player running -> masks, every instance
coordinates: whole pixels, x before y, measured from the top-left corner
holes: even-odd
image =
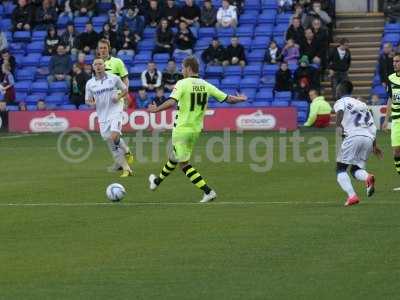
[[[378,147],[376,143],[376,127],[374,123],[373,118],[366,104],[352,97],[353,86],[350,81],[343,81],[337,88],[337,95],[341,98],[335,103],[334,108],[336,115],[336,125],[342,133],[344,137],[337,159],[337,181],[342,189],[348,194],[348,198],[345,204],[347,206],[358,204],[360,200],[356,194],[352,185],[351,180],[347,172],[348,167],[350,166],[350,171],[354,178],[365,183],[368,197],[373,196],[375,189],[375,176],[365,171],[367,159],[372,152],[380,158],[382,158],[382,152]]]
[[[103,38],[99,40],[97,48],[97,55],[104,60],[106,72],[119,76],[125,85],[129,88],[129,81],[128,72],[123,61],[119,58],[114,57],[110,55],[111,50],[111,46],[109,40]],[[125,144],[122,146],[125,153],[126,159],[129,165],[133,165],[134,158],[129,148]],[[114,172],[122,169],[122,167],[115,162],[114,165],[108,168],[109,171]]]
[[[115,162],[117,164],[122,167],[123,171],[121,177],[133,176],[133,172],[130,168],[125,155],[127,147],[121,136],[123,105],[123,99],[128,91],[127,87],[118,76],[111,74],[105,72],[105,65],[103,59],[97,57],[93,62],[93,68],[96,75],[87,82],[86,86],[85,99],[87,104],[91,105],[95,105],[97,113],[101,136],[107,143],[110,149]]]
[[[388,129],[388,124],[390,116],[392,120],[391,127],[391,142],[393,150],[395,169],[400,176],[400,53],[396,53],[393,59],[393,65],[395,72],[388,77],[388,82],[387,87],[389,98],[387,104],[387,110],[384,122],[382,127],[386,132]],[[394,191],[400,191],[400,188],[395,188]]]
[[[167,109],[177,104],[177,114],[172,133],[172,140],[173,150],[170,155],[169,160],[163,168],[158,177],[153,174],[149,175],[150,189],[155,190],[170,173],[175,169],[178,164],[184,173],[197,188],[201,189],[204,193],[201,203],[205,203],[214,200],[217,195],[215,191],[208,186],[200,174],[189,162],[194,147],[203,127],[203,121],[209,97],[213,97],[220,102],[236,103],[246,101],[247,97],[243,95],[234,96],[226,94],[204,80],[199,78],[199,63],[195,57],[188,57],[183,61],[182,68],[184,79],[178,81],[168,100],[158,107],[153,104],[149,106],[149,112],[156,113]]]

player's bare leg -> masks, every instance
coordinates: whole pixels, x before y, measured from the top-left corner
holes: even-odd
[[[112,153],[116,164],[117,164],[122,167],[123,172],[122,173],[121,177],[126,177],[134,175],[126,159],[125,155],[125,151],[122,149],[121,144],[121,140],[122,140],[119,133],[117,132],[113,132],[111,133]]]
[[[366,170],[359,167],[353,165],[350,170],[350,171],[352,175],[356,180],[364,182],[366,186],[367,197],[371,197],[374,194],[375,190],[375,177],[374,175],[367,172]]]
[[[397,173],[400,175],[400,147],[393,147],[394,162]],[[395,191],[400,191],[400,187],[392,189]]]

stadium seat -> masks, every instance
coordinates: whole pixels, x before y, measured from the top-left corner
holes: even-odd
[[[76,110],[76,106],[72,104],[62,104],[64,105],[60,105],[58,108],[62,110]]]
[[[251,102],[255,100],[256,94],[256,89],[254,88],[241,88],[240,92],[246,95],[248,98],[247,102]]]
[[[304,101],[292,101],[291,104],[292,107],[296,107],[298,111],[308,111],[309,107],[310,106],[308,102]]]
[[[244,67],[243,72],[243,76],[254,75],[260,76],[261,74],[261,65],[259,64],[256,64],[252,65],[248,65]]]
[[[47,94],[49,88],[48,83],[47,81],[37,81],[33,83],[32,82],[31,90],[32,94],[45,93]]]
[[[49,93],[64,93],[64,94],[68,92],[68,83],[65,81],[54,81],[49,84]]]
[[[283,36],[274,36],[273,39],[277,44],[280,48],[283,48],[285,44],[285,37]]]
[[[278,65],[270,64],[265,64],[263,68],[263,73],[261,74],[266,75],[270,75],[275,76],[276,72],[278,71],[279,67]]]
[[[272,35],[274,27],[273,26],[273,25],[268,24],[265,24],[255,27],[254,34],[254,36],[258,36],[269,37]]]
[[[25,55],[26,52],[25,43],[10,43],[9,45],[9,49],[10,51],[14,56],[19,54],[20,55]]]
[[[286,26],[287,28],[291,19],[293,14],[291,13],[284,13],[282,14],[278,14],[276,17],[276,24],[281,24]]]
[[[52,56],[43,56],[40,58],[39,65],[41,67],[48,67],[51,57]]]
[[[247,76],[243,78],[242,78],[240,82],[240,89],[253,88],[258,88],[260,79],[259,76]]]
[[[260,10],[261,5],[260,4],[260,0],[246,0],[246,9],[251,10],[258,10],[256,11]]]
[[[27,110],[30,111],[36,111],[37,109],[36,105],[27,105]]]
[[[275,92],[275,95],[274,100],[277,101],[290,101],[292,97],[292,96],[291,92]]]
[[[131,78],[140,78],[141,74],[147,67],[147,65],[145,64],[135,64],[134,66],[129,69],[129,74]]]
[[[207,66],[205,70],[205,76],[208,78],[221,78],[223,74],[224,71],[222,66],[213,66],[209,65],[211,66]]]
[[[128,68],[133,65],[133,56],[129,55],[118,55],[118,58],[120,58]]]
[[[19,111],[19,107],[15,105],[8,105],[7,108],[8,111]]]
[[[154,40],[156,31],[156,28],[148,27],[147,26],[144,30],[143,34],[143,38],[146,39],[150,39],[150,38]]]
[[[196,51],[203,50],[205,50],[209,46],[211,42],[211,38],[209,37],[205,37],[207,38],[202,38],[197,41],[195,48]]]
[[[222,89],[231,88],[236,88],[241,79],[240,76],[226,76],[225,78],[221,80],[221,84],[220,85]]]
[[[247,52],[251,50],[252,41],[252,37],[240,37],[240,45],[241,43]]]
[[[198,38],[200,39],[208,37],[211,38],[215,36],[216,34],[215,28],[213,27],[202,27],[204,28],[200,28],[198,32]]]
[[[372,93],[372,94],[376,94],[381,98],[387,99],[386,98],[388,97],[386,89],[381,85],[379,85],[374,87],[373,86]]]
[[[235,33],[233,28],[230,27],[226,28],[221,27],[217,29],[217,33],[218,37],[232,37],[234,34]]]
[[[271,9],[276,10],[278,8],[277,3],[277,1],[275,0],[261,0],[261,5],[262,9]]]
[[[274,38],[280,36],[284,36],[287,30],[288,26],[287,24],[280,24],[276,25],[273,29],[273,31],[272,33]]]
[[[276,12],[275,10],[264,10],[258,17],[257,23],[260,24],[275,24]]]
[[[47,94],[31,94],[33,95],[28,95],[25,100],[28,105],[31,104],[36,104],[38,100],[43,99],[45,99],[46,95]]]
[[[258,17],[258,15],[257,13],[255,14],[248,11],[245,11],[241,16],[240,14],[239,20],[239,24],[243,25],[248,24],[255,24],[256,21]]]
[[[26,68],[22,69],[17,69],[16,72],[16,77],[17,81],[33,81],[35,78],[35,68]]]
[[[94,27],[98,26],[103,27],[104,24],[108,22],[108,16],[106,15],[98,15],[100,16],[96,16],[92,18],[92,22]]]
[[[389,23],[385,24],[384,28],[384,32],[385,34],[388,33],[400,33],[400,23]]]
[[[134,64],[147,64],[151,59],[151,52],[147,51],[142,51],[134,57]]]
[[[143,40],[139,42],[138,47],[139,52],[143,51],[150,51],[154,49],[155,47],[155,42],[154,38],[149,38],[151,39],[143,39]]]
[[[242,74],[242,67],[238,65],[231,65],[233,66],[228,66],[224,67],[224,74],[229,74],[229,76],[241,76]]]
[[[256,36],[253,40],[251,45],[251,49],[267,49],[270,42],[270,37],[268,36]]]
[[[84,27],[89,20],[90,20],[89,17],[85,16],[79,16],[74,18],[74,22],[75,26],[80,27]]]
[[[382,42],[385,43],[393,43],[391,44],[395,45],[399,44],[400,36],[400,34],[396,33],[388,33],[383,36]]]
[[[54,105],[61,104],[63,101],[63,94],[53,94],[45,97],[45,100],[46,104],[56,104]]]
[[[36,67],[39,65],[42,55],[38,53],[31,53],[26,56],[22,58],[21,65],[21,66],[26,67],[30,66],[35,67]]]
[[[29,53],[43,53],[44,49],[44,42],[42,41],[34,41],[28,44],[27,44],[26,48],[26,52]]]
[[[62,16],[64,17],[59,17],[57,20],[57,27],[58,29],[62,29],[66,28],[67,23],[70,21],[68,16]]]
[[[298,111],[297,114],[297,119],[298,123],[305,123],[305,122],[307,119],[307,114],[308,116],[307,112],[303,111]]]
[[[264,88],[274,88],[275,84],[276,77],[272,75],[264,75],[266,76],[262,76],[260,80],[260,86]]]
[[[94,55],[92,54],[87,54],[85,58],[85,63],[88,64],[92,64],[94,59]]]
[[[17,93],[29,93],[31,88],[32,82],[30,81],[20,81],[16,83],[15,84],[14,86]]]
[[[275,100],[271,103],[271,106],[278,107],[288,107],[289,105],[289,101],[285,101]]]
[[[252,105],[252,107],[267,107],[271,106],[271,102],[267,101],[256,101],[258,102],[253,102]]]
[[[216,78],[207,78],[207,80],[210,84],[214,84],[213,85],[218,87],[219,85],[220,87],[220,80]]]
[[[16,95],[16,102],[18,102],[25,101],[27,97],[27,93],[25,92],[18,92],[17,90]]]
[[[44,45],[45,36],[46,38],[47,32],[45,31],[33,31],[32,34],[32,41],[34,42],[41,41]]]
[[[5,32],[8,28],[8,30],[12,28],[12,23],[11,19],[7,19],[9,18],[5,19],[2,19],[1,22],[1,27]]]
[[[134,90],[138,90],[141,86],[142,88],[142,83],[140,79],[132,79],[134,80],[130,80],[129,84],[129,88]]]
[[[264,59],[265,54],[265,50],[257,49],[256,49],[252,51],[247,55],[247,59],[249,63],[258,63],[263,61]]]
[[[167,53],[158,53],[154,55],[153,60],[154,62],[159,63],[167,62],[169,59],[169,54]]]
[[[262,101],[267,101],[271,102],[273,99],[273,94],[272,89],[268,89],[262,88],[264,89],[260,89],[258,93],[256,94],[255,99],[257,102]]]
[[[242,25],[236,28],[236,36],[243,37],[252,37],[254,32],[254,25],[250,24],[245,24],[247,25]],[[243,44],[243,41],[242,42]]]

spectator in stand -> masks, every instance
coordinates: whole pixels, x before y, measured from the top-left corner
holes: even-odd
[[[216,25],[217,19],[217,11],[215,7],[212,4],[211,0],[205,0],[202,8],[201,9],[201,25],[204,27],[213,27]]]
[[[181,22],[185,22],[188,26],[192,26],[199,27],[199,24],[201,15],[201,11],[199,7],[195,4],[193,0],[185,0],[185,5],[181,8],[180,13],[180,20]]]
[[[18,104],[18,110],[21,111],[27,111],[27,107],[26,102],[22,101],[21,100]]]
[[[304,37],[304,29],[301,24],[301,19],[298,17],[293,17],[292,20],[291,24],[288,29],[286,33],[286,40],[293,39],[295,43],[295,44],[300,45]]]
[[[78,35],[78,46],[77,48],[87,54],[94,54],[94,52],[97,46],[98,38],[99,40],[98,34],[94,31],[92,23],[90,21],[86,23],[85,31]]]
[[[73,66],[73,72],[71,80],[71,82],[70,99],[71,103],[75,105],[77,109],[78,109],[80,105],[85,104],[85,89],[87,81],[91,78],[88,74],[83,71],[79,64],[75,63]]]
[[[111,49],[111,53],[115,55],[117,51],[118,44],[118,40],[116,32],[112,31],[110,26],[109,23],[105,23],[103,26],[103,28],[99,35],[99,40],[102,39],[106,39],[111,42],[110,43]]]
[[[161,9],[159,8],[157,0],[150,0],[150,7],[148,11],[146,13],[146,25],[148,25],[151,27],[157,27],[162,17]]]
[[[117,15],[121,15],[121,11],[123,10],[124,4],[124,0],[114,0],[113,3],[113,10],[114,8]]]
[[[269,44],[268,48],[266,51],[264,58],[264,62],[268,64],[276,64],[282,61],[282,54],[277,44],[273,39]]]
[[[287,11],[292,11],[293,7],[293,0],[278,0],[278,12],[280,13],[289,12]]]
[[[302,56],[299,62],[299,66],[294,74],[295,90],[297,99],[305,99],[309,100],[309,94],[308,94],[311,89],[319,89],[319,79],[317,71],[309,65],[309,60],[307,56]]]
[[[312,24],[312,28],[315,39],[318,46],[320,50],[319,51],[321,62],[322,69],[325,69],[326,67],[328,48],[329,50],[329,34],[327,29],[322,27],[321,26],[321,20],[317,18],[313,20]]]
[[[293,39],[288,39],[290,40],[287,40],[286,44],[282,51],[283,60],[289,64],[295,64],[297,63],[300,56],[299,48],[296,46]]]
[[[388,76],[394,73],[393,60],[394,54],[393,47],[391,43],[385,43],[383,47],[383,49],[382,53],[379,58],[379,73],[382,84],[386,89],[388,82]]]
[[[96,9],[96,0],[71,0],[70,5],[75,17],[82,16],[87,16],[91,17],[93,16]]]
[[[143,71],[141,75],[142,87],[146,88],[147,91],[153,91],[157,88],[161,86],[162,80],[162,73],[158,70],[157,69],[156,64],[152,61],[150,61],[146,70]]]
[[[50,26],[47,31],[47,35],[44,42],[45,43],[44,52],[43,54],[49,56],[53,55],[56,51],[57,50],[57,46],[59,45],[61,40],[57,33],[56,29],[52,26]]]
[[[228,0],[223,0],[222,3],[222,7],[219,8],[217,14],[217,26],[226,28],[231,27],[235,28],[237,25],[238,20],[237,16],[236,7],[231,5],[230,4]]]
[[[308,118],[304,125],[306,127],[310,127],[323,128],[328,127],[330,123],[331,113],[332,109],[330,105],[320,93],[314,89],[309,90],[309,97],[311,101],[310,110]]]
[[[293,91],[293,83],[292,72],[288,69],[288,65],[285,61],[280,64],[280,69],[276,72],[275,77],[275,85],[274,90],[279,92],[284,91]]]
[[[179,29],[175,37],[175,49],[174,54],[181,53],[185,53],[189,55],[191,55],[192,54],[195,43],[195,38],[192,32],[188,26],[186,22],[180,22],[179,27]]]
[[[4,49],[1,53],[0,61],[0,65],[1,65],[5,62],[8,62],[10,65],[11,69],[11,73],[14,74],[15,74],[16,62],[15,57],[12,55],[10,53],[8,49]]]
[[[39,99],[37,102],[36,109],[39,111],[43,111],[47,110],[47,107],[44,99]]]
[[[64,1],[61,1],[61,4],[60,1],[58,2],[59,14],[58,18],[64,18],[65,16],[69,18],[71,21],[73,18],[73,14],[70,3],[71,1],[72,0],[68,0]]]
[[[236,7],[237,13],[239,15],[241,15],[243,13],[244,7],[244,0],[235,0],[231,1],[231,4]]]
[[[8,48],[8,43],[5,33],[0,28],[0,52],[3,51],[3,50]]]
[[[3,100],[8,104],[12,104],[15,101],[16,97],[14,85],[15,82],[14,77],[11,72],[11,67],[9,63],[5,61],[2,65],[1,76],[0,80],[1,82],[0,87],[0,91],[3,96]]]
[[[137,42],[135,34],[130,31],[129,27],[125,27],[123,30],[122,34],[120,37],[119,45],[117,49],[118,49],[118,55],[127,55],[134,56],[135,54],[136,49],[137,45]]]
[[[305,24],[307,16],[308,15],[304,12],[304,8],[301,4],[297,3],[294,8],[294,13],[292,17],[292,19],[295,18],[299,18],[301,22],[301,26],[304,28],[305,28]]]
[[[110,11],[109,14],[109,22],[108,22],[110,26],[111,30],[112,31],[118,34],[120,27],[118,19],[118,17],[114,11]]]
[[[234,35],[231,39],[231,44],[227,47],[226,52],[226,54],[227,60],[224,61],[224,65],[238,65],[238,64],[243,67],[246,65],[246,58],[244,46],[240,44],[239,38],[235,36]]]
[[[175,5],[175,1],[173,0],[167,0],[166,2],[166,6],[163,8],[164,16],[168,21],[169,22],[169,26],[177,26],[179,23],[180,12],[178,7]]]
[[[156,90],[156,96],[152,99],[152,103],[156,104],[158,106],[164,103],[167,99],[164,94],[164,88],[162,87],[158,87]]]
[[[15,31],[29,31],[32,29],[34,21],[34,7],[26,0],[18,0],[18,4],[17,5],[13,11],[11,17],[12,24],[13,26],[12,30]]]
[[[93,69],[91,64],[86,64],[84,67],[84,72],[90,76],[90,79],[93,75]]]
[[[159,27],[157,28],[156,35],[156,43],[155,47],[152,52],[152,57],[157,53],[168,53],[171,58],[172,56],[173,50],[174,34],[172,30],[169,26],[168,21],[168,20],[164,18],[162,19],[161,19]]]
[[[370,102],[369,100],[369,105],[370,105],[374,106],[381,105],[381,101],[379,95],[375,94],[374,93],[371,97]]]
[[[138,14],[139,10],[138,8],[129,8],[125,10],[124,11],[122,16],[121,23],[122,27],[128,26],[131,31],[136,33],[141,37],[142,37],[145,24],[144,18]],[[111,29],[113,32],[112,28]]]
[[[307,17],[303,25],[306,29],[312,25],[313,20],[317,18],[321,20],[324,27],[329,26],[332,21],[331,17],[329,16],[327,12],[323,11],[321,7],[321,2],[317,1],[314,1],[312,5],[312,9],[308,12]]]
[[[47,30],[49,26],[50,26],[54,27],[56,24],[58,16],[55,6],[52,6],[50,0],[43,0],[41,6],[37,8],[35,15],[36,15],[35,22],[36,23],[35,30]]]
[[[331,80],[332,93],[334,102],[336,99],[336,89],[337,85],[343,81],[348,79],[348,71],[351,65],[351,53],[348,47],[348,40],[344,38],[339,41],[339,46],[332,50],[329,57],[329,76]]]
[[[201,55],[201,57],[204,63],[210,65],[222,65],[223,63],[226,59],[226,51],[224,47],[220,44],[218,37],[214,37],[211,43],[207,49],[205,49]]]
[[[69,84],[71,79],[70,73],[72,68],[72,61],[70,55],[67,54],[63,45],[59,44],[57,47],[57,53],[52,56],[49,63],[49,71],[48,82],[50,83],[54,81],[67,81]]]
[[[142,87],[138,90],[138,94],[136,96],[136,107],[139,108],[143,109],[144,107],[145,109],[151,104],[151,100],[148,96],[146,89]]]
[[[60,42],[66,47],[66,51],[71,54],[71,55],[76,56],[78,51],[76,47],[77,39],[78,34],[77,33],[73,22],[68,22],[67,25],[66,31],[61,35]]]
[[[172,91],[175,85],[179,80],[183,79],[183,75],[179,72],[178,71],[176,65],[175,60],[171,59],[168,62],[167,66],[164,71],[162,75],[162,82],[165,89],[169,91]]]
[[[311,28],[309,28],[305,30],[305,36],[303,40],[300,45],[300,52],[301,56],[302,56],[306,55],[310,61],[314,64],[320,65],[321,61],[321,49],[322,45],[318,44],[317,40],[315,39],[314,34]]]
[[[0,131],[5,130],[8,128],[8,112],[6,103],[4,101],[0,101],[0,119],[2,124],[1,125],[3,126],[0,126]]]
[[[83,71],[86,65],[87,65],[86,62],[86,54],[83,52],[79,52],[77,56],[77,62],[76,62],[80,67]]]

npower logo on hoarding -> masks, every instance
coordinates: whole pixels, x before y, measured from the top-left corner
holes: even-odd
[[[237,117],[236,122],[237,127],[241,129],[250,129],[255,130],[262,129],[266,130],[275,128],[276,124],[276,118],[272,115],[268,114],[264,114],[261,110],[259,110],[255,112],[250,114],[245,115],[241,115]]]
[[[29,126],[31,131],[34,132],[61,132],[67,130],[69,127],[69,122],[67,118],[59,117],[57,117],[55,113],[52,113],[48,115],[43,117],[37,118],[33,118],[30,122]]]

